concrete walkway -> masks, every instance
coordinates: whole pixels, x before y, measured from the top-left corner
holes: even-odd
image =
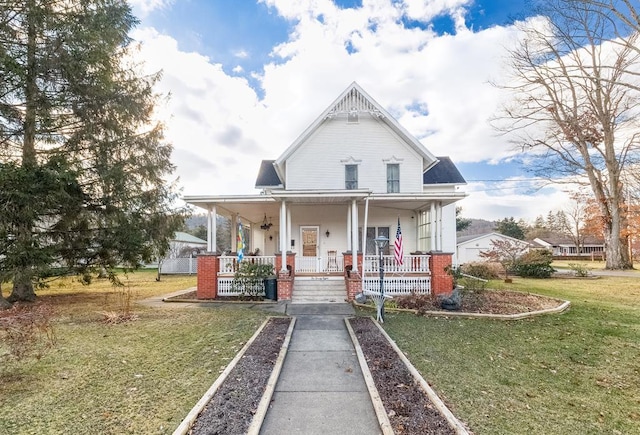
[[[381,433],[375,413],[351,340],[344,324],[344,318],[355,313],[349,304],[288,304],[285,313],[297,317],[289,348],[272,400],[261,429],[260,434],[295,434],[316,435],[339,434],[364,434],[368,435]]]

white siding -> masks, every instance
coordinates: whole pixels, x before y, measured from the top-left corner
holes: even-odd
[[[288,190],[305,189],[334,189],[341,190],[345,188],[345,170],[343,161],[352,158],[358,162],[358,188],[371,190],[377,193],[386,193],[386,159],[397,158],[389,163],[400,163],[400,192],[422,192],[422,173],[423,159],[410,146],[405,143],[381,121],[361,112],[359,123],[349,123],[342,117],[326,120],[302,146],[286,162],[286,185]]]

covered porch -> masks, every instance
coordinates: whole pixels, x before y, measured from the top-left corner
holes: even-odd
[[[451,264],[455,245],[455,230],[448,222],[455,222],[455,208],[447,206],[461,198],[463,194],[376,194],[363,190],[340,191],[273,191],[263,195],[187,197],[186,202],[207,210],[207,253],[200,257],[198,263],[198,290],[203,299],[231,294],[231,282],[237,266],[237,252],[220,252],[217,245],[216,215],[226,216],[231,222],[230,246],[235,247],[239,229],[243,230],[247,244],[244,249],[245,261],[272,264],[278,277],[278,299],[290,299],[296,277],[344,276],[346,297],[350,299],[364,288],[379,289],[379,265],[381,253],[385,276],[385,287],[391,295],[415,292],[431,294],[451,291],[450,277],[442,270],[441,258],[448,258],[444,263]],[[392,250],[399,222],[402,234],[404,255],[401,263],[396,261]],[[389,245],[380,253],[373,240],[380,235],[389,238]],[[207,271],[202,266],[207,262],[216,271]],[[434,268],[433,259],[434,253],[438,259]],[[215,279],[215,292],[211,287]]]

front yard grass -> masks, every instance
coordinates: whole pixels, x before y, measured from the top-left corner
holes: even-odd
[[[239,308],[150,308],[132,304],[137,320],[113,325],[103,323],[103,312],[118,310],[122,303],[122,291],[129,289],[135,300],[195,286],[195,277],[164,277],[158,284],[153,271],[142,271],[128,275],[123,289],[113,289],[107,281],[99,280],[87,287],[67,279],[52,283],[51,289],[38,291],[41,300],[54,306],[55,347],[39,360],[16,361],[4,358],[0,367],[0,433],[22,434],[31,433],[63,434],[76,433],[116,434],[131,433],[171,433],[264,319],[266,314]]]
[[[409,314],[388,314],[384,327],[419,370],[451,407],[453,412],[479,434],[640,434],[640,281],[636,278],[604,277],[596,280],[557,279],[537,280],[515,278],[513,285],[490,281],[491,288],[509,288],[570,300],[572,305],[569,311],[560,315],[549,315],[526,320],[505,322],[496,320],[420,317]]]

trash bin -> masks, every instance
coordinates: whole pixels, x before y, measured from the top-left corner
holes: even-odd
[[[274,275],[273,277],[269,277],[264,280],[265,294],[266,299],[277,301],[277,279]]]

